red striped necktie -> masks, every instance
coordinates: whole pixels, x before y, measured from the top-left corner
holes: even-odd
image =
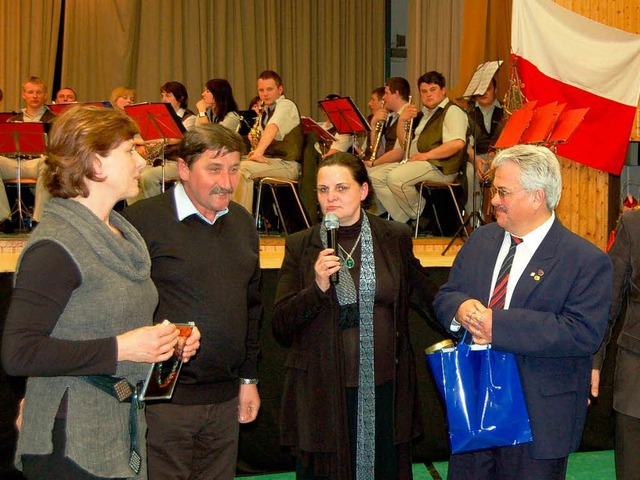
[[[489,308],[498,309],[503,309],[505,305],[507,287],[511,269],[517,246],[523,241],[522,238],[511,236],[511,244],[508,252],[501,266],[496,282],[489,304]]]

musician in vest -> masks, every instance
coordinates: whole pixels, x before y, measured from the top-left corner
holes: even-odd
[[[419,201],[419,194],[415,186],[425,180],[436,182],[448,182],[455,179],[465,158],[466,135],[468,125],[467,116],[463,109],[450,101],[447,97],[445,78],[440,72],[431,71],[422,75],[417,82],[420,94],[423,115],[415,129],[414,138],[410,146],[410,155],[407,162],[397,163],[379,173],[375,172],[371,177],[372,183],[379,200],[394,220],[404,222],[419,218],[421,213],[418,209]],[[419,111],[416,105],[409,105],[398,118],[402,126],[409,120],[418,116]],[[398,125],[398,144],[402,145],[404,141],[404,130]]]
[[[35,122],[50,123],[56,116],[45,104],[48,90],[46,85],[39,77],[31,76],[23,82],[21,95],[25,103],[25,107],[17,114],[9,118],[8,122]],[[36,186],[34,213],[34,219],[39,221],[44,204],[49,197],[40,175],[44,159],[44,155],[36,158],[29,158],[21,160],[20,171],[21,178],[34,178],[38,179]],[[1,180],[11,180],[17,178],[18,166],[16,159],[0,156],[0,188],[4,192],[4,185]],[[1,192],[0,197],[0,218],[10,219],[10,207],[5,193]],[[3,222],[2,229],[8,233],[12,229],[12,222]]]
[[[260,74],[257,83],[260,99],[264,103],[257,135],[250,133],[252,148],[247,157],[241,162],[240,177],[233,200],[242,205],[251,213],[253,208],[253,188],[255,179],[270,176],[294,180],[298,179],[301,169],[301,160],[304,143],[304,136],[297,105],[292,101],[284,96],[284,89],[281,78],[278,73],[267,69]]]
[[[367,105],[371,113],[367,117],[367,122],[371,125],[374,114],[381,109],[384,109],[384,105],[383,100],[385,92],[385,86],[375,88],[371,93],[370,99]],[[366,135],[364,139],[357,150],[356,154],[363,157],[365,159],[370,159],[372,148],[371,135]]]
[[[398,132],[398,119],[408,104],[410,94],[411,94],[409,82],[405,79],[400,77],[390,77],[385,84],[385,90],[382,100],[385,102],[384,107],[375,111],[371,120],[371,126],[370,143],[373,149],[377,144],[376,155],[369,158],[369,162],[365,162],[365,166],[369,169],[372,167],[399,161],[402,158],[401,151],[395,151],[400,147],[397,142]],[[377,141],[376,127],[380,122],[384,122],[384,125],[380,142]],[[369,170],[369,174],[372,175],[372,170]]]
[[[382,99],[384,106],[374,111],[370,121],[371,129],[368,148],[369,156],[364,159],[365,166],[373,184],[378,183],[387,176],[388,172],[395,167],[402,158],[403,154],[402,145],[397,142],[398,130],[403,128],[403,124],[397,120],[409,104],[410,84],[406,79],[399,77],[391,77],[386,82]],[[386,208],[376,195],[373,205],[369,210],[372,214],[381,215],[387,212]],[[380,122],[384,122],[383,131],[379,130]],[[376,153],[372,154],[374,149]]]
[[[501,104],[497,99],[497,83],[494,77],[483,95],[477,98],[472,104],[472,109],[469,114],[470,118],[470,136],[467,150],[469,161],[467,168],[467,180],[470,193],[474,187],[473,182],[474,177],[472,168],[475,168],[475,188],[473,192],[480,193],[480,183],[490,183],[493,171],[490,167],[493,158],[489,153],[502,131],[504,112]],[[465,210],[468,214],[473,210],[473,195],[468,195]],[[476,203],[476,210],[480,205]]]

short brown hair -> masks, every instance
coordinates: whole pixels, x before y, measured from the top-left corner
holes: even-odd
[[[373,93],[371,94],[376,96],[378,100],[381,100],[383,97],[385,93],[385,88],[383,87],[377,87],[379,88],[375,88],[372,92]]]
[[[244,143],[241,136],[236,133],[219,124],[213,123],[206,123],[208,124],[197,125],[192,129],[184,133],[184,137],[179,145],[178,151],[178,155],[190,169],[203,153],[210,150],[216,152],[215,158],[223,156],[234,152],[238,152],[242,153],[244,149]]]
[[[262,80],[266,80],[273,79],[277,87],[283,86],[282,85],[282,80],[279,74],[276,72],[272,70],[266,70],[261,72],[258,78],[258,79]]]
[[[67,110],[54,120],[49,137],[48,153],[43,173],[44,184],[53,197],[72,198],[80,196],[88,197],[89,192],[85,179],[99,182],[105,179],[96,175],[94,168],[95,154],[106,156],[123,142],[132,139],[140,131],[134,121],[119,110],[94,106],[86,106]]]
[[[390,93],[393,94],[397,92],[403,100],[408,101],[408,98],[411,93],[410,84],[405,78],[401,77],[390,77],[387,81],[385,85],[389,88]]]

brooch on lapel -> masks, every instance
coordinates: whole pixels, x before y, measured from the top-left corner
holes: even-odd
[[[530,275],[535,281],[540,281],[542,276],[544,275],[544,271],[540,269],[536,272],[531,272]]]

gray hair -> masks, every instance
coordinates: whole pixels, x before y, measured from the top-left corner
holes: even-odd
[[[242,153],[244,149],[244,143],[240,135],[218,124],[212,123],[198,125],[184,133],[184,137],[178,148],[178,156],[183,159],[189,168],[205,151],[212,150],[216,152],[216,158],[234,152],[238,152]]]
[[[511,162],[519,166],[521,170],[520,175],[520,182],[525,192],[532,192],[539,189],[545,191],[546,205],[549,211],[554,211],[560,200],[562,188],[560,165],[555,154],[545,147],[533,145],[517,145],[499,152],[491,164],[494,169]]]

